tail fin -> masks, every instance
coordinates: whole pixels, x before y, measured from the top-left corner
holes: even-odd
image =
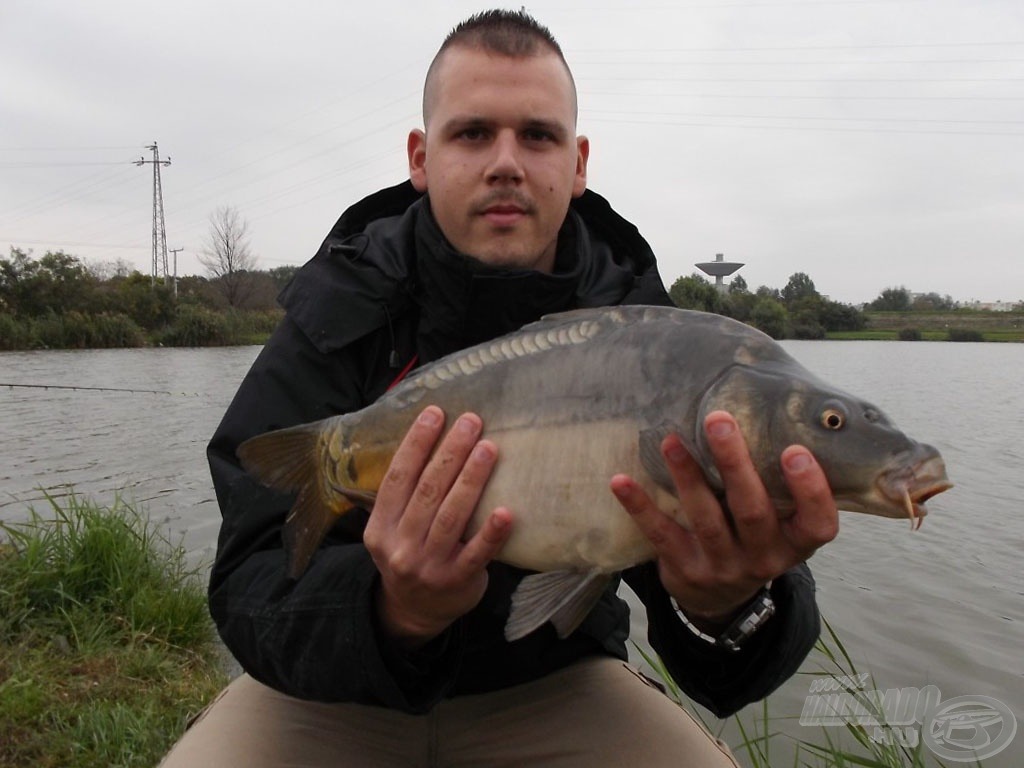
[[[354,507],[352,500],[341,494],[328,494],[328,484],[323,476],[320,443],[323,432],[322,426],[314,423],[269,432],[252,438],[242,443],[236,452],[244,468],[262,484],[279,491],[298,493],[298,497],[285,522],[283,533],[285,548],[289,556],[288,576],[297,580],[305,571],[313,555],[338,517]]]

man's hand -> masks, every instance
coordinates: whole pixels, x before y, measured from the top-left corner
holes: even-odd
[[[780,520],[753,465],[739,427],[729,414],[718,410],[708,415],[704,425],[712,454],[724,483],[728,512],[723,510],[700,468],[676,435],[667,436],[660,447],[677,489],[681,509],[692,523],[692,530],[685,529],[659,510],[639,485],[627,475],[616,475],[611,482],[611,489],[655,547],[661,581],[690,619],[706,631],[724,628],[736,612],[768,582],[809,557],[838,533],[838,512],[823,471],[806,448],[791,445],[781,454],[781,467],[797,508],[793,516]]]
[[[463,414],[430,457],[444,429],[444,412],[432,405],[420,415],[399,446],[382,483],[364,533],[364,542],[380,573],[381,584],[376,607],[385,633],[411,649],[431,640],[480,601],[488,583],[487,564],[500,551],[511,531],[512,515],[505,507],[494,510],[478,533],[463,543],[466,527],[498,457],[495,444],[479,439],[483,425],[478,415]]]

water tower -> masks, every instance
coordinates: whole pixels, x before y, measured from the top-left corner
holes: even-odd
[[[715,256],[715,261],[698,263],[694,265],[708,275],[715,277],[715,286],[718,291],[722,293],[726,292],[726,286],[724,282],[724,277],[731,275],[742,267],[744,263],[724,261],[724,255],[720,253]]]

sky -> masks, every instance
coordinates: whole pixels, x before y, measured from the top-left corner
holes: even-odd
[[[560,41],[578,84],[581,133],[590,138],[589,185],[636,225],[655,249],[667,285],[719,254],[739,263],[747,285],[781,288],[796,271],[810,275],[820,293],[847,304],[870,301],[891,286],[965,301],[1024,301],[1024,4],[1018,0],[639,0],[554,0],[525,5]],[[409,129],[421,127],[420,96],[425,69],[447,31],[469,14],[492,6],[466,2],[230,1],[1,0],[0,5],[0,250],[64,251],[97,266],[121,261],[149,274],[152,262],[153,170],[151,144],[172,164],[160,167],[168,247],[177,252],[177,274],[205,274],[199,260],[216,209],[233,206],[248,224],[251,249],[263,269],[307,262],[342,211],[363,196],[407,178],[405,146]]]

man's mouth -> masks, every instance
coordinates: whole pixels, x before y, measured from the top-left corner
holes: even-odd
[[[484,218],[493,225],[499,227],[506,227],[513,226],[526,215],[526,210],[518,205],[512,204],[499,204],[486,207],[483,211]]]

